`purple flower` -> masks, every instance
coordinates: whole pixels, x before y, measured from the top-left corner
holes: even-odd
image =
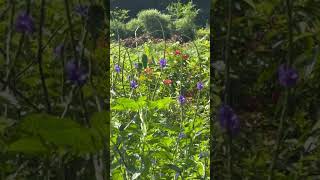
[[[120,74],[121,68],[117,63],[115,66],[115,70],[118,74],[119,72]]]
[[[185,138],[187,136],[182,132],[180,132],[178,138],[179,136],[179,139]]]
[[[228,133],[231,133],[231,135],[234,135],[238,133],[240,127],[240,123],[238,118],[236,114],[234,112],[230,106],[226,105],[222,105],[219,110],[218,115],[220,123],[220,125],[223,129],[227,130]]]
[[[197,84],[197,88],[198,90],[202,90],[203,88],[203,83],[202,82],[198,82]]]
[[[161,68],[164,68],[166,66],[167,62],[167,60],[165,59],[160,59],[159,62]]]
[[[24,33],[33,34],[31,33],[35,32],[34,21],[31,15],[29,15],[25,12],[23,12],[19,14],[16,20],[15,27],[17,32]]]
[[[186,102],[186,98],[182,95],[180,95],[178,99],[180,104],[184,104]]]
[[[89,10],[88,6],[84,5],[77,5],[77,7],[76,5],[74,9],[75,11],[75,12],[81,16],[87,16],[88,14],[88,10]]]
[[[139,68],[139,64],[138,63],[134,63],[134,66],[137,70]]]
[[[199,155],[199,159],[200,159],[207,156],[207,153],[205,152],[200,152]]]
[[[68,80],[72,83],[81,86],[86,82],[87,78],[87,74],[85,70],[83,68],[79,67],[78,63],[74,61],[69,61],[66,65],[65,70],[66,68],[67,76]]]
[[[296,85],[298,78],[299,78],[298,73],[295,69],[291,68],[287,65],[282,64],[282,65],[279,66],[278,72],[278,76],[280,85],[284,86],[285,87],[292,87]]]
[[[62,57],[64,48],[64,45],[63,44],[59,44],[58,46],[54,48],[53,52],[54,56],[58,58]]]
[[[136,89],[138,86],[137,82],[135,80],[131,80],[130,82],[130,86],[132,89]]]

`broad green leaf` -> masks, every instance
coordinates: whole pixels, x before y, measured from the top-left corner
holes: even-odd
[[[10,152],[14,152],[30,154],[42,153],[47,152],[47,148],[43,145],[39,138],[33,137],[29,137],[25,138],[22,138],[14,142],[9,145],[8,150]]]
[[[173,99],[169,97],[165,97],[165,98],[159,100],[153,101],[150,102],[150,107],[154,108],[163,109],[168,109],[171,103],[175,102],[174,101]]]
[[[20,127],[23,131],[35,134],[42,134],[43,132],[54,131],[59,131],[67,129],[76,128],[80,128],[80,125],[74,121],[71,120],[66,118],[61,119],[47,114],[33,114],[25,117],[22,121]]]

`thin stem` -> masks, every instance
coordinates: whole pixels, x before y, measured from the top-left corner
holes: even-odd
[[[74,56],[77,60],[78,59],[76,47],[74,37],[73,27],[72,24],[70,12],[68,0],[64,0],[66,13],[68,24],[70,32],[70,34],[71,42],[74,54]]]
[[[12,35],[13,23],[13,19],[15,11],[15,4],[13,1],[11,4],[12,8],[11,6],[11,12],[9,21],[8,32],[6,42],[6,69],[7,67],[6,77],[5,81],[8,81],[8,79],[10,72],[10,60],[11,62],[10,55],[11,43]],[[10,83],[8,82],[7,82],[5,83]]]
[[[272,180],[273,178],[274,172],[274,168],[277,161],[280,147],[283,131],[283,126],[285,118],[286,110],[288,102],[288,90],[286,90],[284,100],[283,107],[280,118],[280,122],[277,133],[277,138],[275,146],[275,148],[272,161],[271,162],[270,168],[269,172],[270,171],[269,175],[268,180]]]
[[[231,34],[232,16],[232,0],[229,0],[228,3],[228,19],[226,40],[225,49],[225,62],[226,66],[225,73],[225,92],[224,101],[226,104],[230,104],[230,98],[228,93],[230,92],[229,87],[230,89],[230,80],[229,76],[230,66],[230,38]],[[228,155],[227,165],[228,173],[228,179],[232,180],[232,137],[229,129],[227,133],[228,139],[228,145],[227,143]]]
[[[42,47],[42,41],[43,29],[45,17],[45,0],[43,0],[41,1],[40,16],[39,35],[38,38],[38,68],[39,66],[40,79],[42,84],[43,92],[44,94],[47,107],[47,112],[50,113],[51,111],[51,106],[50,104],[48,92],[44,75],[42,64],[42,52],[43,54]]]
[[[290,65],[291,65],[292,61],[292,57],[293,57],[292,53],[293,47],[293,33],[292,16],[292,1],[290,0],[286,0],[287,10],[287,18],[288,32],[289,32],[288,36],[289,44],[288,51],[288,55],[287,64]]]
[[[285,92],[284,102],[282,111],[280,119],[280,122],[277,135],[277,139],[276,143],[273,158],[270,167],[270,173],[268,179],[271,180],[272,180],[274,175],[274,171],[275,165],[277,161],[280,148],[281,141],[283,134],[284,127],[284,123],[286,116],[286,110],[288,105],[289,93],[289,89],[286,89]],[[287,12],[287,17],[288,33],[289,31],[288,38],[289,43],[288,50],[288,55],[287,64],[289,67],[292,63],[293,54],[293,41],[292,37],[293,35],[292,16],[292,1],[290,0],[286,0]]]

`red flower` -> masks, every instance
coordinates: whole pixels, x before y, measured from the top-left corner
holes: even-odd
[[[168,79],[164,80],[163,79],[163,83],[166,85],[168,85],[172,84],[172,80]]]
[[[185,60],[187,60],[189,57],[189,55],[185,54],[181,57]]]
[[[181,51],[180,50],[176,50],[175,53],[175,55],[180,55],[181,53]]]

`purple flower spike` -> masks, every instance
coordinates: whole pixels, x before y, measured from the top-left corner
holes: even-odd
[[[178,99],[180,104],[185,104],[186,102],[186,98],[182,95],[180,95]]]
[[[197,84],[197,88],[199,91],[203,89],[203,83],[202,82],[198,82]]]
[[[118,74],[119,72],[120,74],[121,68],[117,63],[115,66],[115,70]]]
[[[34,21],[31,15],[29,15],[25,12],[23,12],[19,14],[16,20],[15,27],[17,32],[31,34],[34,32],[35,32]]]
[[[159,62],[161,68],[164,68],[166,66],[167,62],[167,60],[165,59],[160,59]]]
[[[62,57],[64,49],[64,45],[62,44],[59,45],[55,48],[54,48],[53,52],[54,56],[58,58]]]
[[[136,89],[138,86],[137,82],[135,80],[131,80],[133,81],[130,81],[130,86],[132,89]]]
[[[75,9],[74,9],[76,13],[80,15],[80,16],[84,16],[83,17],[88,15],[89,8],[87,7],[89,6],[83,5],[79,5],[75,6]]]
[[[288,87],[292,87],[296,85],[298,78],[299,78],[298,73],[295,69],[291,68],[287,65],[282,64],[282,65],[279,66],[278,73],[279,82],[281,86]]]
[[[238,118],[236,114],[234,112],[230,106],[226,105],[222,105],[219,110],[218,115],[220,123],[220,125],[223,129],[227,130],[228,133],[231,133],[231,135],[234,135],[238,133],[240,127],[240,123]]]
[[[65,70],[66,68],[67,76],[68,80],[72,83],[80,86],[84,85],[87,79],[87,75],[86,71],[82,68],[78,66],[78,64],[74,61],[69,61],[66,65]]]

